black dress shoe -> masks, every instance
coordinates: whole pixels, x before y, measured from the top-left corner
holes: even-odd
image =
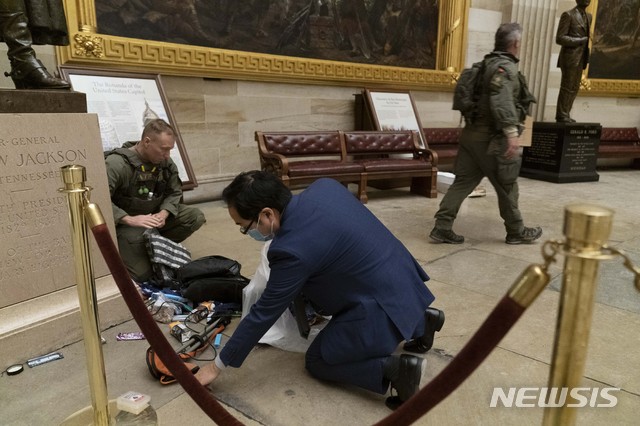
[[[444,312],[435,308],[428,308],[425,312],[425,329],[424,333],[421,337],[410,340],[405,343],[403,347],[405,351],[416,353],[426,353],[433,346],[434,336],[435,332],[441,330],[445,320],[445,316]]]
[[[398,357],[397,355],[392,355],[387,363],[391,364],[384,367],[386,372],[385,377],[390,381],[391,388],[397,392],[397,396],[388,397],[386,403],[392,410],[409,399],[419,390],[424,365],[426,364],[426,360],[412,355],[403,354]]]

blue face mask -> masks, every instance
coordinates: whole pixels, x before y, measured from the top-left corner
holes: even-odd
[[[270,234],[266,235],[261,234],[261,232],[257,229],[257,225],[256,224],[256,228],[248,229],[247,234],[255,240],[257,241],[264,242],[272,240],[274,236],[273,231],[273,222],[271,225],[271,230]],[[258,218],[258,222],[259,224],[259,220]]]
[[[253,228],[248,231],[247,234],[248,235],[257,241],[264,242],[271,240],[273,238],[273,234],[270,234],[266,236],[260,233],[257,228]]]

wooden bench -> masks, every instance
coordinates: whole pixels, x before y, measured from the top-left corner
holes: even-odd
[[[438,164],[440,169],[453,165],[458,152],[458,145],[460,136],[462,132],[462,127],[448,127],[446,128],[424,128],[423,131],[429,147],[431,150],[436,152],[438,157]]]
[[[368,198],[366,192],[367,182],[402,178],[411,178],[410,192],[430,198],[437,198],[437,188],[431,184],[437,182],[437,168],[433,164],[430,150],[420,148],[419,135],[416,131],[400,132],[362,131],[344,132],[347,154],[354,163],[361,164],[364,168],[359,184],[359,199],[366,204]]]
[[[418,132],[409,131],[366,131],[354,132],[332,131],[284,132],[263,132],[259,131],[254,134],[258,145],[261,165],[262,169],[276,174],[288,187],[297,184],[308,184],[322,177],[330,177],[344,183],[358,183],[358,198],[365,204],[368,200],[366,189],[368,181],[397,178],[411,178],[411,192],[431,198],[437,197],[437,160],[429,149],[420,148]]]
[[[632,167],[636,168],[640,168],[640,137],[637,128],[633,127],[627,128],[607,128],[603,127],[602,129],[598,151],[598,158],[628,158],[633,159]]]

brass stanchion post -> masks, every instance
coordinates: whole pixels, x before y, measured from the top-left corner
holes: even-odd
[[[564,232],[566,239],[564,250],[566,254],[553,354],[548,388],[572,388],[579,387],[583,377],[593,309],[599,262],[598,257],[611,232],[613,211],[599,206],[584,204],[578,204],[565,207]],[[543,422],[545,426],[565,426],[575,424],[576,416],[575,407],[568,406],[576,401],[568,394],[567,401],[560,407],[545,407]]]
[[[96,296],[88,235],[83,205],[90,188],[85,186],[86,176],[85,167],[76,165],[63,166],[61,170],[64,186],[60,191],[67,194],[68,198],[75,272],[82,324],[84,335],[84,342],[92,403],[94,425],[110,425],[109,405],[103,356]]]

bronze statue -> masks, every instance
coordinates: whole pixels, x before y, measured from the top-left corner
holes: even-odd
[[[11,66],[11,72],[4,75],[11,77],[17,89],[70,89],[69,83],[50,74],[40,60],[37,59],[31,44],[69,45],[65,16],[61,0],[0,0],[0,41],[4,41],[9,49],[7,53]]]
[[[559,56],[557,65],[561,70],[562,78],[557,102],[556,117],[556,122],[576,122],[570,116],[570,112],[579,89],[582,73],[588,64],[589,56],[589,46],[590,28],[593,16],[584,10],[590,5],[590,0],[576,0],[577,6],[570,10],[562,13],[556,35],[556,43],[562,46]]]

